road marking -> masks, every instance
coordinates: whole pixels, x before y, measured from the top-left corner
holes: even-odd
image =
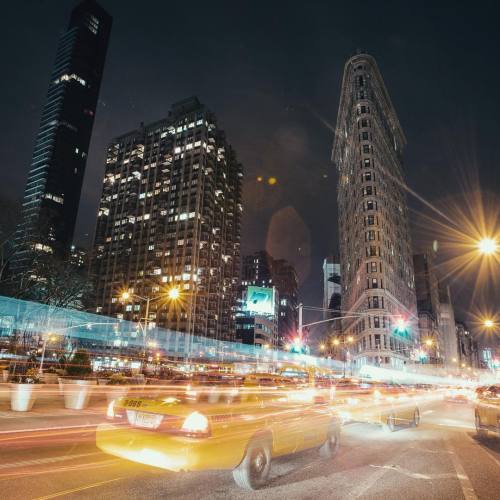
[[[445,441],[447,449],[451,452],[450,457],[462,490],[465,500],[477,500],[477,497],[473,488],[471,482],[464,469],[455,450],[453,448],[450,440],[446,439]]]
[[[405,450],[399,454],[395,457],[391,459],[391,461],[381,466],[378,466],[376,472],[367,477],[365,481],[359,483],[357,487],[352,489],[345,498],[352,498],[356,499],[360,497],[364,494],[384,475],[385,475],[390,468],[392,463],[398,463],[403,456],[409,451]]]
[[[397,465],[370,465],[370,467],[377,468],[382,468],[392,470],[408,476],[415,479],[424,479],[428,480],[431,479],[431,476],[410,471]]]
[[[485,453],[494,461],[496,465],[500,467],[500,461],[498,460],[492,455],[482,446],[468,434],[466,432],[466,435],[470,441]]]
[[[37,497],[33,500],[46,500],[82,491],[89,489],[94,488],[113,482],[123,479],[125,477],[119,477],[112,479],[103,481],[85,486],[75,488],[44,496],[40,497]]]
[[[422,411],[422,415],[426,415],[430,414],[434,412],[434,410],[427,410],[423,412]]]
[[[11,434],[38,432],[50,431],[57,430],[57,431],[70,429],[87,428],[96,427],[100,424],[96,423],[97,424],[86,424],[74,425],[62,426],[44,427],[28,429],[18,429],[12,430],[0,431],[0,435]]]
[[[3,464],[0,464],[0,470],[11,468],[27,466],[40,465],[55,463],[67,460],[71,460],[95,455],[101,455],[101,452],[92,452],[88,453],[73,455],[68,455],[28,460],[21,461]]]

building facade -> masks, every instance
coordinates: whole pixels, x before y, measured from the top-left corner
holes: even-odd
[[[323,260],[323,309],[331,309],[323,312],[324,319],[337,317],[341,316],[341,295],[342,289],[341,284],[340,263],[332,256],[331,256]]]
[[[443,341],[439,326],[439,308],[440,304],[439,299],[439,285],[434,263],[434,255],[433,251],[423,253],[414,255],[413,258],[415,278],[415,286],[417,301],[417,306],[419,337],[420,343],[427,362],[433,364],[442,364],[443,360],[442,353],[443,345]]]
[[[355,337],[356,349],[354,360],[356,369],[368,363],[401,369],[409,359],[416,342],[416,300],[411,245],[402,164],[402,156],[406,140],[382,77],[374,58],[366,54],[359,54],[350,58],[345,66],[332,157],[339,174],[338,194],[340,249],[340,263],[342,271],[342,308],[348,316],[357,316],[343,321],[343,332]]]
[[[259,251],[243,257],[242,276],[242,294],[248,285],[267,287],[276,287],[279,296],[278,327],[278,345],[283,346],[293,338],[297,334],[298,320],[298,279],[297,274],[293,265],[283,259],[274,259],[270,254],[265,251]]]
[[[480,351],[478,343],[465,323],[460,321],[456,321],[456,331],[458,347],[458,357],[457,361],[461,368],[462,367],[481,368],[480,357]]]
[[[455,368],[459,357],[458,348],[458,343],[456,331],[456,327],[453,304],[452,303],[450,289],[449,287],[440,282],[439,285],[439,327],[442,343],[442,353],[444,365],[449,368]]]
[[[14,274],[26,270],[32,250],[68,257],[73,237],[90,142],[112,22],[110,15],[93,0],[84,0],[73,9],[67,30],[60,38],[55,62],[37,136],[22,205],[22,218],[16,234],[17,251],[12,266]]]
[[[246,344],[257,346],[263,348],[275,348],[279,346],[279,317],[280,305],[279,294],[276,287],[262,287],[251,285],[243,287],[241,306],[236,315],[236,341]]]
[[[231,341],[234,337],[234,315],[239,279],[242,168],[224,134],[218,127],[213,113],[194,97],[174,104],[167,118],[121,136],[112,141],[108,149],[102,195],[100,201],[91,269],[96,282],[97,312],[139,322],[145,315],[145,303],[134,296],[152,299],[148,313],[149,324],[199,336]],[[129,290],[131,297],[130,303],[121,303],[119,297],[122,290]],[[168,301],[168,291],[175,288],[179,291],[179,299]]]

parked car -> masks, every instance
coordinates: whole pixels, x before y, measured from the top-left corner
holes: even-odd
[[[475,407],[475,425],[478,436],[486,436],[489,431],[500,435],[500,384],[496,384],[490,386],[483,390],[477,393],[477,397]]]

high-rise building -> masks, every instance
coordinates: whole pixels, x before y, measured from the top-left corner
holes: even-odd
[[[456,321],[456,331],[458,347],[458,355],[456,367],[464,365],[466,367],[477,368],[481,368],[480,359],[480,351],[478,343],[465,323],[460,321]]]
[[[409,359],[415,343],[416,300],[410,235],[402,165],[402,155],[406,140],[375,59],[369,55],[361,53],[350,58],[345,65],[332,157],[339,174],[338,194],[340,249],[340,263],[342,271],[342,308],[346,316],[357,316],[343,321],[343,332],[353,336],[356,342],[355,363],[357,369],[366,363],[401,368]]]
[[[439,297],[439,328],[443,346],[442,351],[445,366],[454,368],[459,357],[454,310],[451,298],[450,287],[441,282],[440,282],[438,287]]]
[[[439,285],[434,263],[434,253],[432,250],[427,252],[414,255],[413,258],[415,278],[415,288],[417,300],[417,309],[420,344],[425,347],[425,359],[432,364],[441,364],[443,361],[442,357],[443,341],[439,327],[440,312],[439,311]]]
[[[51,74],[47,96],[35,145],[22,205],[22,219],[16,235],[17,252],[12,267],[14,272],[20,272],[30,265],[29,256],[33,250],[57,254],[63,257],[68,257],[72,242],[89,147],[112,22],[110,15],[93,0],[84,0],[72,10],[68,27],[59,40],[55,63]]]
[[[224,134],[218,127],[213,113],[194,97],[174,104],[167,118],[145,126],[114,139],[108,148],[102,196],[100,201],[91,269],[96,281],[97,312],[137,321],[145,316],[145,304],[133,296],[157,298],[171,288],[178,288],[181,296],[175,303],[162,300],[151,301],[148,316],[149,324],[210,338],[229,340],[234,337],[234,310],[239,281],[242,168]],[[120,291],[131,291],[131,301],[123,305],[119,299]]]
[[[330,309],[330,311],[324,311],[324,319],[337,317],[341,316],[340,312],[341,308],[341,286],[340,263],[332,256],[330,256],[324,260],[323,265],[323,309]]]
[[[236,314],[236,340],[241,343],[253,345],[265,348],[276,348],[279,344],[278,332],[279,324],[279,294],[276,287],[262,287],[251,285],[243,286],[241,305]]]
[[[290,341],[296,334],[298,322],[298,279],[297,274],[293,265],[283,259],[275,259],[265,251],[258,251],[254,253],[243,257],[242,282],[242,292],[244,292],[246,286],[251,285],[263,287],[276,287],[279,296],[278,327],[278,344],[283,345]]]

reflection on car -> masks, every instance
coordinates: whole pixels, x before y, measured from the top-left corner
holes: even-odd
[[[475,407],[475,425],[478,436],[486,436],[489,431],[500,435],[500,384],[495,384],[476,391],[477,397]]]

